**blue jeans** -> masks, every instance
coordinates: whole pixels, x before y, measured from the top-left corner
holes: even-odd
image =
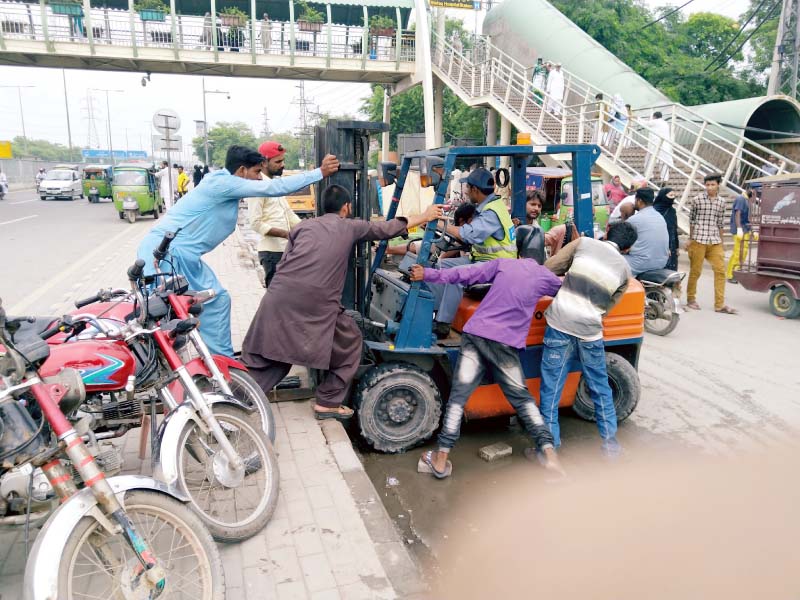
[[[582,374],[594,404],[596,421],[605,451],[612,453],[619,451],[619,445],[616,439],[617,421],[612,392],[609,385],[606,367],[604,344],[602,340],[588,342],[554,329],[548,326],[545,333],[541,368],[540,409],[544,419],[552,434],[556,448],[560,447],[560,431],[558,417],[558,405],[566,378],[569,372],[569,364],[576,356],[580,360]]]

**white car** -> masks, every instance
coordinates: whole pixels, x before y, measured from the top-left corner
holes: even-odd
[[[65,198],[73,200],[77,197],[84,198],[81,179],[77,171],[69,169],[51,169],[46,174],[39,187],[39,193],[41,200],[61,198]]]

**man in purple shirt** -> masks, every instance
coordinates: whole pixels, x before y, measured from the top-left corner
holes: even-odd
[[[514,259],[497,259],[455,268],[437,270],[415,265],[411,268],[411,281],[469,285],[484,283],[492,283],[490,290],[464,328],[462,335],[460,352],[438,442],[439,450],[423,452],[422,459],[430,468],[434,476],[441,479],[451,475],[452,465],[448,457],[459,436],[464,407],[469,397],[480,384],[484,374],[488,369],[517,413],[525,428],[536,444],[542,464],[551,471],[562,472],[554,447],[553,439],[526,385],[518,351],[524,348],[531,321],[540,297],[555,295],[561,285],[560,279],[534,260],[526,258]]]

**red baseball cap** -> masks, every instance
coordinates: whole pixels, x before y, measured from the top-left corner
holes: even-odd
[[[280,155],[285,154],[285,149],[280,143],[273,141],[266,141],[259,146],[258,151],[263,156],[267,159],[271,159]]]

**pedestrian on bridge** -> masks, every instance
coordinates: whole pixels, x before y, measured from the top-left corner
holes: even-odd
[[[541,101],[543,91],[546,89],[547,81],[547,69],[543,63],[543,59],[539,57],[536,64],[533,69],[531,86],[534,94]]]
[[[282,196],[297,191],[338,171],[339,163],[335,156],[329,155],[324,158],[320,168],[289,177],[261,180],[264,157],[253,149],[234,145],[228,149],[225,167],[209,174],[202,185],[192,191],[151,229],[138,248],[138,257],[146,262],[145,274],[152,274],[155,269],[153,253],[167,232],[178,232],[170,247],[175,270],[187,278],[191,290],[214,289],[216,296],[205,304],[199,331],[212,353],[233,357],[230,317],[231,301],[229,294],[202,258],[222,243],[236,228],[240,200],[247,197]],[[172,269],[165,262],[161,269]]]
[[[560,115],[563,109],[563,101],[565,89],[564,75],[561,69],[561,63],[556,63],[554,67],[549,73],[547,79],[547,92],[548,96],[547,107],[548,111],[556,115]]]

